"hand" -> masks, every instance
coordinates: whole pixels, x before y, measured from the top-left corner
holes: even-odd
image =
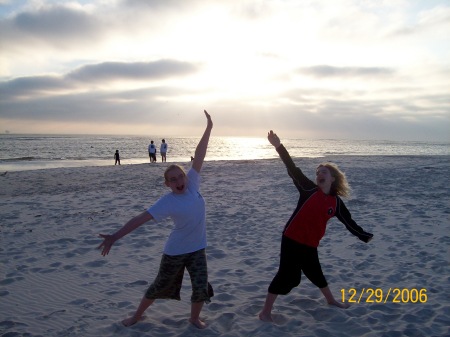
[[[207,119],[207,124],[208,122],[207,126],[208,128],[212,128],[213,127],[213,123],[211,117],[205,109],[204,111],[205,115]]]
[[[103,247],[101,254],[104,256],[108,255],[109,252],[111,248],[115,241],[115,240],[112,235],[109,235],[99,234],[99,237],[101,237],[105,240],[96,248],[99,249]]]
[[[268,139],[271,144],[276,148],[278,148],[281,144],[281,142],[278,136],[271,130],[270,131],[268,134]]]

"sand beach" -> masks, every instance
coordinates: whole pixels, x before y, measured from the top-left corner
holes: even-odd
[[[333,161],[346,173],[353,192],[345,202],[358,224],[375,237],[368,245],[351,235],[336,218],[329,222],[326,234],[319,247],[319,255],[325,275],[336,298],[354,303],[346,310],[327,305],[319,290],[306,279],[288,295],[279,297],[273,309],[275,324],[260,321],[257,316],[263,305],[268,285],[277,271],[281,232],[297,203],[298,195],[280,159],[240,161],[205,161],[202,173],[202,193],[207,203],[209,279],[216,293],[211,302],[203,307],[202,317],[209,326],[204,330],[198,330],[188,322],[190,306],[190,281],[186,272],[180,301],[157,301],[147,312],[144,320],[127,329],[119,322],[134,312],[141,297],[157,273],[163,246],[171,227],[170,221],[161,223],[149,222],[118,242],[106,258],[96,248],[101,243],[98,233],[112,233],[132,217],[143,211],[169,190],[163,184],[163,173],[166,165],[161,163],[113,166],[49,169],[6,173],[0,177],[0,269],[0,336],[271,336],[347,336],[450,336],[450,270],[449,265],[450,229],[450,156],[332,156],[324,158],[294,158],[295,163],[312,179],[318,162]],[[181,163],[188,169],[191,163]]]

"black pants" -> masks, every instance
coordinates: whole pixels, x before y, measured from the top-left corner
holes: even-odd
[[[283,234],[281,245],[280,263],[278,272],[272,281],[268,289],[269,293],[284,295],[288,294],[292,289],[300,284],[302,273],[315,285],[320,288],[323,288],[327,286],[327,282],[323,274],[320,264],[318,256],[317,248],[304,245],[286,237]]]

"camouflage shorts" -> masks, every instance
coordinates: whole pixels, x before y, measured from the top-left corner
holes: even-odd
[[[185,267],[190,275],[192,286],[192,290],[191,303],[204,302],[209,303],[210,299],[213,295],[213,291],[211,286],[208,282],[206,253],[204,248],[195,252],[181,255],[171,256],[163,254],[161,261],[160,268],[157,276],[146,292],[145,297],[149,299],[171,299],[180,300],[180,293]]]

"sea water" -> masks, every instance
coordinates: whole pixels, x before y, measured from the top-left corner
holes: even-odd
[[[6,171],[15,171],[67,167],[95,166],[114,165],[114,152],[119,150],[122,165],[149,163],[148,148],[151,139],[147,137],[133,136],[77,135],[20,135],[2,134],[0,138],[0,173]],[[438,142],[353,140],[344,140],[322,139],[315,140],[301,139],[282,139],[283,143],[289,151],[292,157],[320,157],[332,155],[450,155],[450,142]],[[222,137],[211,137],[208,148],[206,160],[252,160],[276,158],[277,154],[266,138]],[[199,137],[165,137],[168,147],[167,162],[181,163],[189,162],[199,141]],[[163,137],[156,137],[152,139],[157,148],[157,163],[161,162],[159,148]]]

